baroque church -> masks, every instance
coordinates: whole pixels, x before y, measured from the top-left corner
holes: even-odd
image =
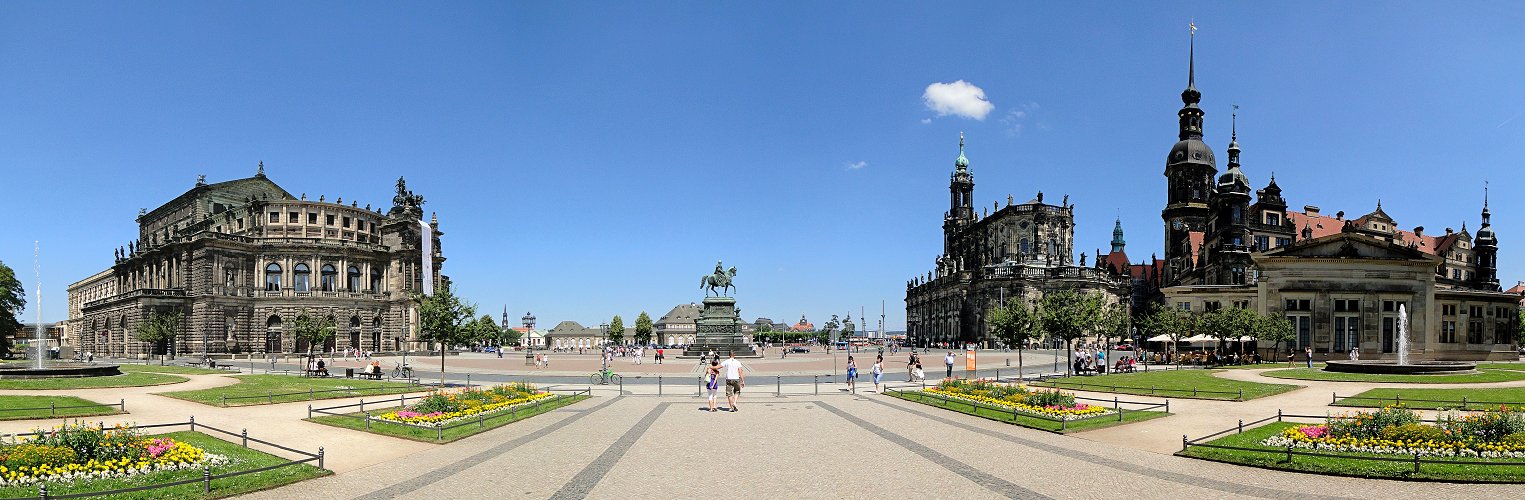
[[[1311,204],[1299,211],[1290,209],[1273,175],[1264,187],[1253,192],[1243,164],[1235,126],[1231,126],[1226,168],[1220,175],[1213,150],[1204,142],[1204,112],[1199,106],[1202,95],[1194,85],[1194,39],[1182,104],[1178,114],[1178,140],[1165,158],[1166,202],[1161,214],[1164,224],[1164,258],[1143,264],[1154,272],[1148,282],[1158,287],[1166,307],[1202,312],[1227,307],[1240,307],[1287,317],[1296,331],[1290,349],[1300,352],[1311,347],[1317,359],[1347,357],[1352,349],[1359,349],[1363,359],[1394,359],[1401,315],[1409,319],[1411,355],[1418,359],[1513,359],[1514,326],[1519,296],[1501,292],[1497,272],[1498,240],[1491,225],[1485,187],[1477,233],[1470,234],[1464,221],[1458,229],[1427,233],[1422,225],[1406,231],[1376,202],[1372,212],[1350,218],[1342,211],[1330,216]]]
[[[1037,301],[1045,294],[1059,291],[1100,292],[1112,303],[1128,302],[1131,282],[1099,266],[1087,267],[1083,253],[1078,266],[1074,262],[1074,207],[1065,195],[1059,204],[1047,203],[1042,192],[1026,203],[1016,203],[1009,195],[1004,206],[974,208],[974,182],[962,135],[950,180],[950,203],[943,219],[944,251],[935,260],[934,270],[908,281],[906,293],[908,341],[916,346],[955,345],[995,346],[997,342],[988,331],[984,317],[987,311],[1007,300]]]
[[[137,240],[115,250],[113,265],[68,287],[67,342],[77,351],[129,357],[169,350],[181,354],[211,355],[249,353],[305,352],[310,348],[292,334],[290,327],[299,316],[333,319],[337,334],[324,346],[311,346],[314,351],[354,348],[375,352],[401,350],[413,339],[417,317],[413,296],[429,278],[435,288],[449,287],[449,279],[439,273],[443,263],[437,217],[423,222],[423,197],[413,194],[399,177],[392,208],[386,212],[339,199],[296,197],[266,177],[262,163],[253,177],[209,184],[200,178],[190,190],[154,209],[139,211]],[[135,339],[134,328],[157,313],[182,313],[177,335],[163,345],[153,346]],[[425,270],[425,252],[431,269]]]

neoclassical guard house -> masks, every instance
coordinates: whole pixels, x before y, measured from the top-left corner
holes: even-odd
[[[424,226],[421,196],[413,194],[399,177],[394,204],[386,213],[356,203],[294,196],[267,178],[262,164],[254,177],[209,184],[200,179],[192,189],[155,209],[138,213],[139,239],[115,250],[113,266],[69,286],[66,337],[75,349],[104,355],[137,356],[156,348],[134,339],[134,327],[156,313],[182,312],[180,330],[165,347],[182,354],[305,352],[309,348],[294,338],[288,328],[299,315],[333,318],[338,329],[334,339],[314,351],[351,347],[371,351],[398,351],[415,333],[416,311],[410,295],[423,288],[423,228],[430,227],[434,287],[448,286],[449,279],[439,273],[443,263],[437,219]]]

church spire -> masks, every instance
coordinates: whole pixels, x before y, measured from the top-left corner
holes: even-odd
[[[1193,138],[1200,139],[1203,135],[1203,111],[1197,106],[1201,99],[1201,94],[1194,86],[1194,38],[1196,27],[1193,22],[1190,26],[1189,70],[1188,85],[1181,95],[1183,107],[1178,114],[1180,118],[1180,129],[1179,140],[1185,140]]]
[[[1118,253],[1123,252],[1126,243],[1124,239],[1124,232],[1120,222],[1120,215],[1115,221],[1113,232],[1113,237],[1111,243],[1111,253]]]
[[[1488,227],[1491,225],[1490,220],[1490,213],[1488,203],[1488,182],[1485,180],[1485,192],[1484,205],[1481,213],[1482,219],[1482,227]]]
[[[1233,168],[1239,166],[1240,162],[1240,147],[1237,142],[1237,114],[1238,104],[1231,105],[1233,110],[1231,116],[1231,141],[1228,146],[1227,150],[1228,154],[1228,164],[1229,168]]]
[[[965,141],[963,132],[960,132],[959,143],[959,154],[955,161],[956,168],[961,169],[966,169],[968,166],[968,160],[965,155],[964,151]]]

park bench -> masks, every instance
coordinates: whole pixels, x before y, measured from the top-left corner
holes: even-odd
[[[308,370],[304,370],[304,376],[309,377],[328,377],[331,375],[327,369],[310,369]]]

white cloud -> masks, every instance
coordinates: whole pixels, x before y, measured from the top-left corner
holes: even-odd
[[[930,124],[932,120],[931,118],[925,118],[920,120],[921,125],[922,124]]]
[[[1040,106],[1034,102],[1027,102],[1014,109],[1009,109],[999,120],[1004,127],[1007,134],[1011,136],[1020,136],[1026,127],[1027,120],[1035,115]],[[1049,130],[1048,125],[1043,122],[1038,122],[1037,125],[1040,130]]]
[[[951,83],[935,82],[927,86],[923,96],[924,102],[928,109],[937,112],[938,116],[955,115],[982,121],[994,109],[994,105],[986,98],[985,92],[980,88],[961,79]]]
[[[866,161],[858,161],[846,164],[846,168],[849,170],[858,170],[864,168],[868,165]]]

